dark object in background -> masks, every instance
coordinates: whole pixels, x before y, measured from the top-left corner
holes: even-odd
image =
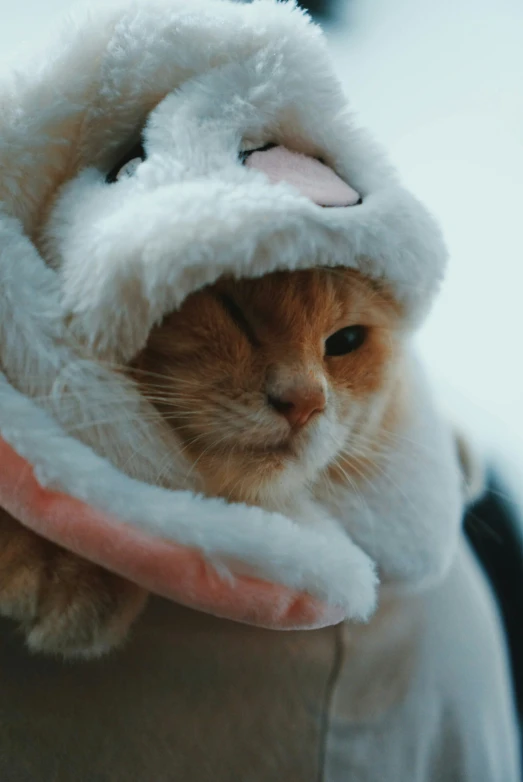
[[[314,16],[323,19],[332,17],[336,5],[338,4],[337,0],[299,0],[299,5],[303,8],[308,11]]]
[[[523,523],[521,511],[512,500],[498,477],[491,474],[488,483],[488,490],[484,497],[469,510],[465,519],[465,531],[487,575],[498,602],[506,632],[511,660],[516,701],[521,725],[523,730]]]
[[[319,21],[333,20],[336,9],[340,4],[342,0],[298,0],[298,5],[309,13]],[[249,3],[253,0],[240,0],[242,2]],[[345,4],[350,0],[344,0]]]

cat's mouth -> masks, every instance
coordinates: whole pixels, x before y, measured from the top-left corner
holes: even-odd
[[[291,432],[283,438],[266,443],[250,443],[241,445],[239,451],[247,454],[270,457],[276,457],[280,459],[299,459],[302,455],[308,444],[309,440],[305,432],[295,433]]]
[[[290,440],[283,443],[275,445],[274,444],[265,446],[259,445],[254,445],[246,447],[242,449],[245,452],[262,456],[270,456],[272,455],[282,457],[296,457],[298,453],[296,448]]]
[[[275,433],[264,442],[247,442],[239,443],[237,450],[240,454],[271,458],[272,457],[280,461],[285,459],[290,460],[300,460],[306,453],[312,442],[314,432],[316,428],[314,425],[297,430],[290,430],[284,433]]]
[[[266,431],[265,436],[254,439],[251,433],[246,430],[236,436],[230,435],[225,442],[223,438],[217,438],[218,442],[213,442],[214,437],[209,439],[199,436],[186,438],[186,432],[179,438],[190,446],[192,439],[198,439],[198,448],[195,453],[195,458],[199,458],[201,454],[205,454],[207,458],[221,458],[226,462],[232,458],[235,463],[241,462],[244,470],[250,471],[258,467],[268,467],[272,463],[274,467],[282,467],[287,461],[298,461],[302,459],[311,443],[311,430],[292,430]]]

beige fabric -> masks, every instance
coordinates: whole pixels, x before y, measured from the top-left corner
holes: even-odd
[[[336,627],[317,632],[276,633],[219,620],[154,599],[126,650],[98,663],[65,665],[27,656],[5,623],[0,629],[0,780],[12,782],[240,782],[318,781],[319,777],[321,714],[332,665]]]
[[[21,782],[518,782],[515,723],[498,620],[482,577],[463,544],[456,566],[444,585],[426,596],[382,601],[382,607],[368,627],[348,625],[311,632],[271,632],[222,621],[154,599],[126,649],[99,663],[66,665],[28,656],[6,622],[0,628],[0,781]]]

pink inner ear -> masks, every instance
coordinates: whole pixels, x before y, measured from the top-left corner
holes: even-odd
[[[360,195],[346,183],[328,166],[316,159],[297,152],[292,151],[283,146],[277,146],[266,150],[256,151],[250,154],[245,163],[248,167],[261,171],[266,174],[272,183],[286,182],[294,187],[302,194],[318,205],[325,207],[346,207],[356,205],[360,200]]]

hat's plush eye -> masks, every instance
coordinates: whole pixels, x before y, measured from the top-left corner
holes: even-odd
[[[131,178],[135,173],[140,164],[146,159],[146,154],[142,142],[139,142],[118,162],[106,177],[106,182],[110,184],[126,178]]]
[[[248,159],[253,153],[258,152],[265,152],[270,150],[277,146],[274,142],[269,142],[261,147],[244,150],[240,151],[239,156],[240,162],[244,165]]]
[[[367,330],[364,326],[357,325],[346,327],[338,331],[328,338],[325,343],[325,356],[340,356],[345,355],[354,351],[361,347],[365,341],[367,334]]]

